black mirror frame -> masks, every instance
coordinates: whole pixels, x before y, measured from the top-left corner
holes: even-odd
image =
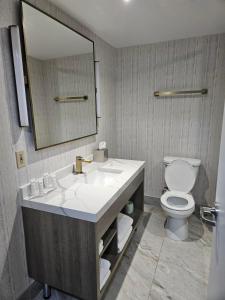
[[[96,63],[95,56],[95,42],[83,34],[66,24],[56,18],[52,16],[48,13],[39,8],[25,0],[21,0],[20,3],[20,14],[19,18],[20,22],[19,26],[20,28],[21,38],[22,56],[24,67],[24,72],[26,80],[25,80],[27,87],[27,91],[29,100],[29,107],[28,111],[31,112],[32,129],[34,141],[35,151],[45,149],[59,145],[82,139],[89,137],[94,136],[98,134],[98,130],[97,103],[97,98],[96,91],[97,93],[96,82],[96,72],[95,61]],[[28,69],[27,64],[27,54],[26,47],[24,30],[23,25],[23,9],[22,7],[23,3],[24,3],[30,6],[49,17],[64,26],[78,34],[93,43],[93,57],[94,75],[95,97],[95,109],[96,123],[95,121],[96,127],[95,132],[89,135],[83,136],[73,139],[43,147],[38,147],[36,138],[36,134],[34,118],[34,113],[32,99],[31,90],[31,86],[30,82]]]

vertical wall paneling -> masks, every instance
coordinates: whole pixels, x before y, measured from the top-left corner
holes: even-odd
[[[221,128],[225,90],[225,34],[165,42],[155,44],[118,49],[117,66],[117,113],[117,134],[118,156],[130,159],[142,159],[147,161],[146,171],[145,194],[155,197],[160,197],[164,182],[164,170],[162,162],[165,155],[172,155],[201,158],[202,162],[198,180],[194,192],[197,204],[206,203],[210,204],[214,202]],[[155,98],[153,94],[155,90],[174,89],[181,89],[208,88],[209,92],[207,96],[201,97],[191,96],[172,98]]]

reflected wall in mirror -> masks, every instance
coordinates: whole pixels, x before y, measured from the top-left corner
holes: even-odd
[[[30,5],[22,1],[23,30],[30,92],[35,139],[36,150],[73,140],[92,135],[97,134],[96,109],[95,78],[94,57],[94,42]]]

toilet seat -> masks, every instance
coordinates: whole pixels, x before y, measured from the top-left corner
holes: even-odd
[[[195,207],[195,203],[193,198],[191,194],[187,194],[179,191],[168,191],[161,196],[161,203],[165,208],[170,209],[174,211],[186,211],[191,210]]]

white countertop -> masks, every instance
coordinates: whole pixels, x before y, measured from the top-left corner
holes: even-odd
[[[58,179],[58,188],[45,196],[31,199],[23,197],[22,202],[22,206],[39,210],[89,221],[93,222],[97,222],[113,203],[133,180],[144,168],[145,162],[140,161],[117,159],[109,159],[103,163],[94,162],[88,165],[83,165],[83,170],[86,174],[75,175],[71,173],[68,174],[64,177]],[[108,170],[106,169],[115,170],[115,173],[110,173],[109,177],[107,172],[103,174],[100,181],[94,174],[100,174],[97,170]],[[90,179],[91,185],[89,182]]]

